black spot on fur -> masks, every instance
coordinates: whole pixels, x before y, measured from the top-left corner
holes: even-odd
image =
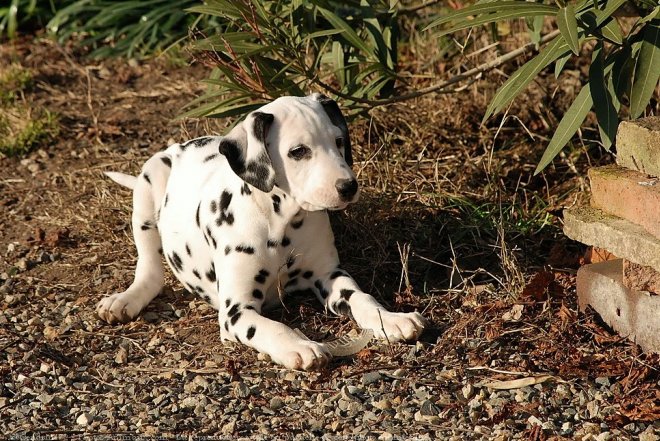
[[[342,300],[335,303],[334,308],[335,312],[338,314],[347,316],[352,317],[352,313],[349,303],[344,300]]]
[[[229,306],[231,302],[230,299],[226,299],[225,304],[226,307],[230,307]]]
[[[248,183],[244,183],[242,187],[241,188],[241,195],[251,195],[252,192],[251,191]]]
[[[232,194],[225,190],[223,190],[218,204],[219,216],[216,220],[216,224],[218,227],[225,223],[232,225],[234,221],[234,217],[232,213],[227,210],[231,202],[232,198]],[[215,204],[215,200],[213,203]]]
[[[254,289],[252,293],[253,297],[257,299],[263,299],[264,297],[264,295],[262,291],[258,289]]]
[[[254,336],[256,331],[256,327],[254,326],[250,326],[247,331],[247,332],[246,336],[247,340],[251,340]]]
[[[195,276],[196,277],[201,280],[201,276],[199,272],[195,269],[193,269],[193,273]]]
[[[151,181],[149,175],[147,173],[143,173],[143,177],[147,182],[147,183],[151,184]]]
[[[347,301],[349,300],[351,296],[355,291],[350,289],[341,289],[340,292],[341,298]]]
[[[161,255],[163,255],[163,251],[162,247],[158,249],[158,253]]]
[[[255,275],[254,280],[259,283],[261,284],[265,283],[270,273],[265,269],[261,269],[257,275]]]
[[[242,252],[248,254],[254,254],[255,251],[253,247],[245,245],[237,245],[234,249],[238,252]]]
[[[306,279],[310,279],[313,275],[313,271],[309,270],[311,271],[305,271],[302,275],[302,277]]]
[[[289,278],[293,278],[298,276],[300,274],[301,270],[300,269],[296,269],[288,273]]]
[[[297,284],[298,280],[298,279],[294,277],[287,281],[284,287],[285,289],[294,285]]]
[[[244,309],[249,310],[255,310],[255,308],[251,305],[246,305],[244,308]]]
[[[286,236],[283,236],[281,243],[282,247],[287,247],[291,243],[290,239]]]
[[[237,314],[232,316],[230,320],[232,326],[234,326],[236,323],[240,318],[242,314],[243,313],[239,312]]]
[[[291,255],[287,258],[286,264],[287,268],[291,268],[295,263],[295,257]]]
[[[335,279],[341,276],[345,276],[346,275],[345,271],[339,269],[335,271],[330,275],[330,280]]]
[[[225,321],[224,323],[224,327],[227,332],[229,330],[228,321]]]
[[[171,168],[172,164],[171,159],[169,156],[161,156],[160,158],[161,160],[166,166]]]
[[[231,252],[231,248],[230,246],[226,246],[224,250],[225,255],[227,255]]]
[[[201,202],[200,202],[196,211],[196,225],[199,227],[201,227],[200,222],[200,212]]]
[[[219,207],[220,211],[224,211],[227,210],[231,202],[232,198],[232,194],[225,190],[224,189],[220,197],[220,203]]]
[[[303,219],[299,219],[301,220],[295,220],[291,222],[291,224],[292,228],[297,229],[299,229],[303,224]]]
[[[277,247],[278,243],[277,241],[268,239],[270,240],[267,241],[267,247],[269,248],[273,248]]]
[[[164,206],[167,206],[169,196],[167,193],[165,196],[164,202]]]
[[[280,208],[281,198],[277,195],[272,195],[273,207],[275,213],[279,213],[280,212]]]
[[[203,161],[205,163],[211,161],[217,157],[219,155],[217,154],[213,154],[206,156]]]
[[[213,214],[215,214],[216,213],[218,208],[217,203],[214,199],[210,204],[210,209]]]
[[[236,334],[234,334],[236,339],[237,343],[242,344],[242,342],[238,335]]]
[[[240,303],[235,303],[228,312],[228,316],[231,317],[232,317],[237,314],[240,308]]]
[[[214,249],[218,248],[217,247],[217,242],[212,233],[209,227],[207,226],[205,231],[212,243]]]
[[[215,268],[213,264],[212,264],[210,270],[205,273],[206,277],[210,282],[214,282],[216,281],[216,277]]]
[[[186,253],[189,255],[187,256],[191,256],[191,250],[188,244],[185,245]]]
[[[152,228],[151,224],[148,220],[141,225],[141,230],[144,231],[148,230]]]
[[[181,272],[183,269],[182,261],[179,255],[175,252],[173,252],[170,261],[173,266],[177,271]]]
[[[320,280],[316,280],[314,284],[314,285],[318,291],[319,295],[324,299],[326,299],[327,298],[329,294],[327,290],[324,288],[322,283]]]

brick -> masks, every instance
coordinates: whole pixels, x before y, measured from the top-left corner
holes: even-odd
[[[624,219],[610,215],[596,208],[585,206],[576,206],[569,209],[564,210],[564,232],[568,237],[588,245],[606,249],[620,258],[624,258],[638,264],[652,267],[660,272],[660,240],[649,233],[642,227]]]
[[[642,173],[614,165],[589,169],[592,194],[591,205],[608,213],[628,220],[643,227],[656,237],[660,239],[660,178],[652,177]]]
[[[652,292],[650,293],[660,294],[660,272],[657,271],[650,267],[637,264],[624,259],[623,262],[623,284],[628,288],[634,290]]]
[[[660,353],[660,296],[633,290],[627,288],[622,284],[623,261],[620,259],[582,266],[578,271],[577,282],[578,303],[581,311],[585,310],[587,305],[591,305],[604,321],[621,335],[628,338],[641,346],[644,351]]]
[[[624,121],[620,123],[617,134],[616,143],[617,157],[616,161],[620,166],[652,175],[660,178],[660,117],[648,117],[632,121]]]
[[[619,258],[607,250],[601,248],[590,246],[585,252],[583,257],[584,263],[588,264],[593,263],[597,263],[610,260],[618,259]]]

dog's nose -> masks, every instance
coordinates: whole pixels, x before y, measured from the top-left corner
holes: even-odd
[[[347,202],[351,200],[356,193],[358,189],[358,184],[356,179],[344,179],[336,181],[336,188],[341,199]]]

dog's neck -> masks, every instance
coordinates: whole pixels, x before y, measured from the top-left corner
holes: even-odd
[[[264,211],[269,212],[268,220],[270,236],[282,238],[286,229],[289,224],[297,222],[305,216],[306,212],[294,198],[286,193],[280,188],[275,186],[271,192],[267,193],[263,193],[264,197],[262,200]]]

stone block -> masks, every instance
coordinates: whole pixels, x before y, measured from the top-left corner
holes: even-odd
[[[653,176],[660,177],[660,117],[649,117],[631,121],[625,121],[621,122],[618,128],[616,142],[617,157],[616,161],[620,166],[646,173]]]
[[[604,321],[621,335],[628,338],[641,346],[644,351],[660,353],[660,296],[633,290],[627,288],[622,284],[623,261],[619,259],[584,266],[579,269],[577,277],[577,291],[580,310],[584,311],[587,305],[591,305]]]
[[[660,272],[657,271],[650,267],[637,264],[624,259],[623,262],[623,283],[627,288],[639,291],[646,291],[651,293],[660,294]]]
[[[649,266],[660,272],[660,240],[649,233],[642,227],[624,219],[606,213],[599,209],[587,206],[576,206],[569,209],[564,210],[564,233],[570,238],[588,245],[606,249],[615,255],[641,265]]]
[[[643,227],[655,237],[660,238],[660,178],[652,177],[642,173],[617,166],[613,165],[603,167],[593,168],[589,170],[592,194],[591,205],[608,213],[628,220]]]

